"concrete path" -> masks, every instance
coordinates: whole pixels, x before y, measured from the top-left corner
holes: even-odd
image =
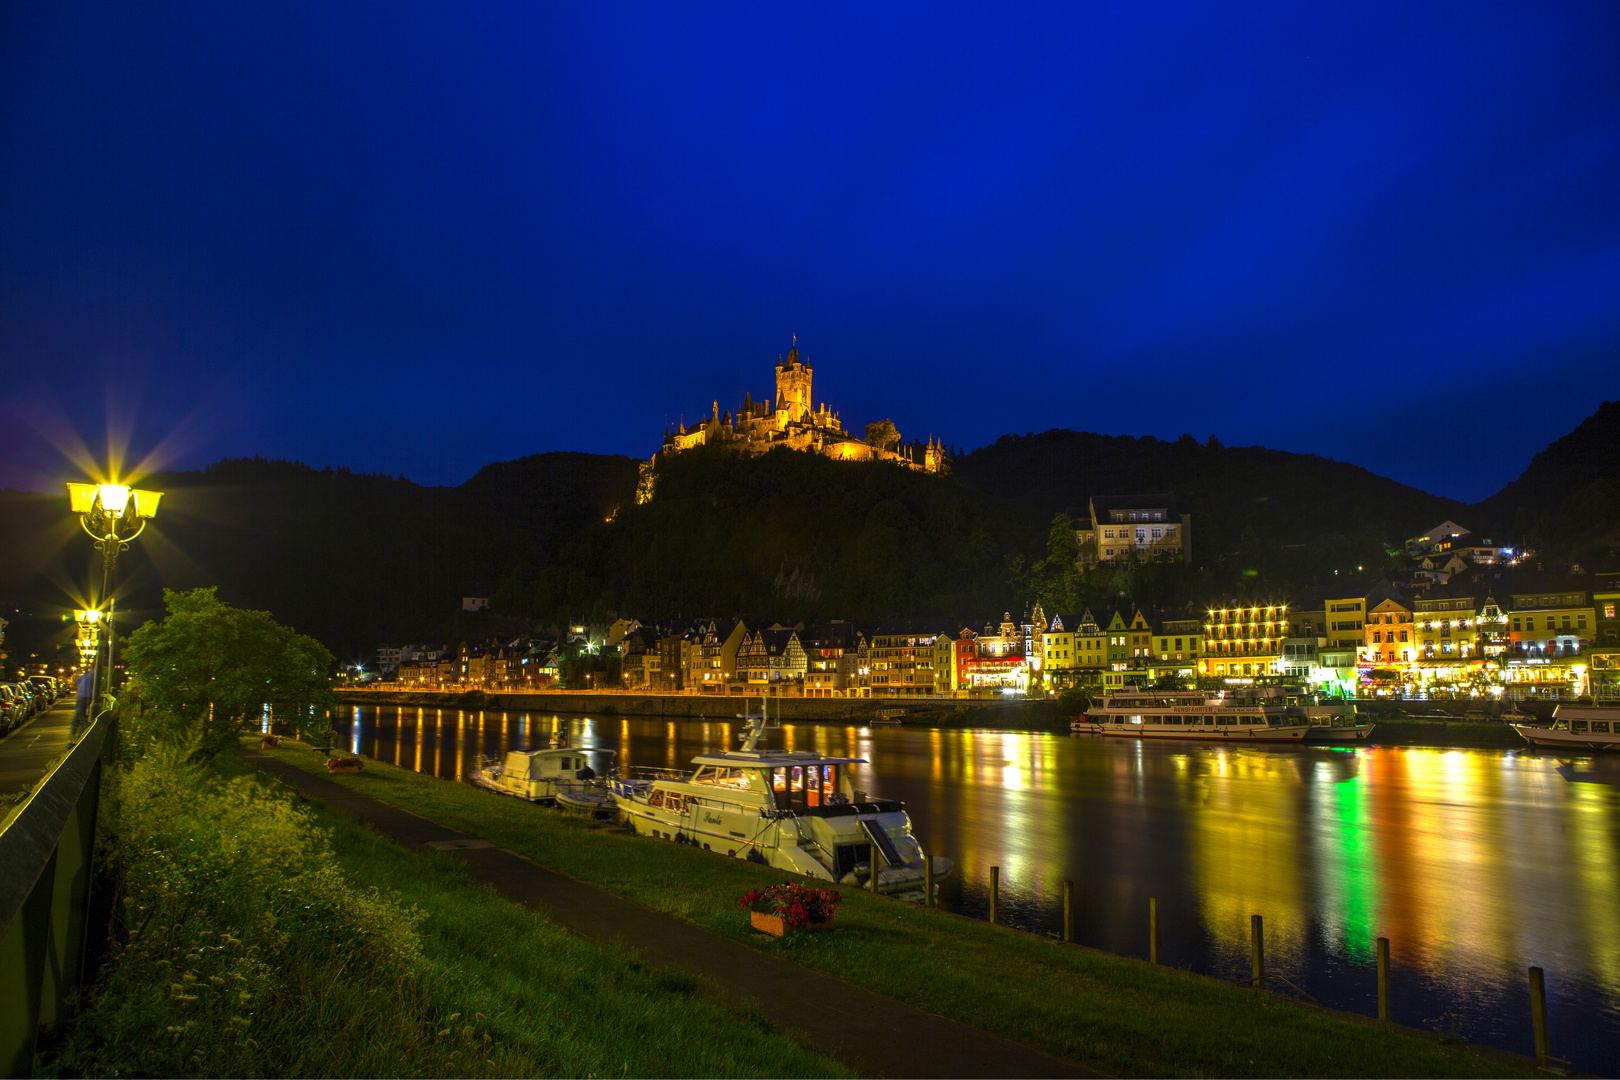
[[[50,765],[67,749],[74,712],[74,699],[68,695],[46,711],[37,715],[0,740],[0,797],[13,795],[29,788],[40,779]]]
[[[599,944],[631,950],[649,964],[678,964],[730,992],[754,999],[772,1025],[863,1075],[898,1077],[1052,1077],[1101,1075],[1075,1064],[770,955],[544,867],[517,854],[373,798],[357,794],[332,781],[260,753],[243,750],[243,757],[304,795],[363,822],[410,850],[437,849],[465,862],[470,874],[512,901],[543,911],[562,927]]]

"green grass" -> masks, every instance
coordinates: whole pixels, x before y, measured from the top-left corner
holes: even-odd
[[[1128,959],[1059,944],[913,905],[845,889],[836,933],[769,939],[748,930],[734,902],[744,891],[785,877],[779,871],[582,822],[530,804],[369,760],[361,774],[332,776],[339,783],[528,856],[540,863],[748,944],[953,1018],[1120,1076],[1479,1076],[1532,1075],[1515,1064],[1401,1031]],[[288,747],[271,753],[312,772],[325,774],[320,760],[306,749]]]
[[[686,971],[649,968],[629,955],[589,943],[471,880],[461,862],[437,853],[413,854],[320,805],[294,811],[286,789],[232,756],[202,770],[202,797],[181,796],[199,824],[148,842],[138,810],[123,815],[130,842],[111,832],[108,847],[126,847],[129,942],[115,951],[84,1010],[47,1045],[38,1072],[47,1075],[619,1076],[847,1076],[848,1071],[769,1026],[750,1003],[738,1006]],[[320,900],[268,903],[235,872],[225,833],[242,821],[229,813],[245,804],[260,818],[282,814],[282,825],[309,841],[286,861],[332,865],[346,882],[335,890],[360,901],[358,926],[345,933],[342,919],[323,918]],[[369,963],[378,926],[407,965]],[[238,788],[209,788],[209,779],[234,778],[265,794],[254,802]],[[213,824],[224,826],[194,847],[168,842]],[[278,839],[274,824],[249,842],[260,849]]]
[[[848,1071],[775,1031],[752,1010],[728,1007],[697,977],[676,969],[649,969],[631,957],[585,941],[470,879],[462,862],[437,852],[410,853],[354,821],[317,806],[318,823],[330,830],[339,865],[358,880],[383,889],[426,914],[419,930],[433,994],[468,1017],[483,1016],[480,1026],[513,1056],[504,1073],[553,1076],[848,1076]]]

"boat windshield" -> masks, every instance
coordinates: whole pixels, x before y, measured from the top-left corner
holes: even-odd
[[[777,808],[783,810],[799,810],[827,805],[838,790],[837,765],[812,765],[781,767],[771,769],[771,781]]]
[[[701,775],[694,777],[693,783],[737,789],[746,789],[750,786],[748,777],[742,769],[717,767],[701,770]]]

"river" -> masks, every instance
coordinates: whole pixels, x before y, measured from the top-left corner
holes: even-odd
[[[941,886],[941,907],[982,918],[987,913],[990,866],[1001,867],[1001,909],[1008,924],[1043,933],[1061,929],[1061,882],[1074,881],[1076,940],[1112,953],[1147,956],[1149,898],[1159,897],[1162,962],[1237,982],[1248,978],[1250,915],[1264,915],[1267,968],[1325,1005],[1375,1015],[1374,940],[1391,939],[1393,1019],[1527,1054],[1533,1053],[1526,968],[1546,969],[1552,1052],[1580,1069],[1607,1075],[1620,1068],[1620,758],[1561,761],[1527,752],[1400,748],[1249,748],[1063,734],[786,723],[769,745],[867,758],[853,781],[874,796],[904,800],[924,850],[957,859],[957,872]],[[614,749],[630,765],[681,767],[700,752],[736,747],[740,723],[362,706],[347,709],[335,729],[354,752],[444,778],[464,777],[484,754],[546,745],[561,726],[573,745]]]

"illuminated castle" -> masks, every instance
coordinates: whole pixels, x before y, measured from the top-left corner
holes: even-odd
[[[716,400],[710,417],[699,424],[667,430],[659,454],[675,453],[706,445],[720,445],[752,456],[780,446],[846,460],[892,460],[918,470],[939,473],[949,471],[944,445],[930,437],[923,445],[906,446],[891,421],[885,420],[869,426],[864,439],[844,431],[838,415],[823,404],[815,407],[811,394],[813,370],[801,361],[795,341],[788,356],[775,367],[776,392],[773,404],[755,401],[747,394],[734,419],[729,409],[723,415]],[[656,454],[644,472],[657,462]]]

